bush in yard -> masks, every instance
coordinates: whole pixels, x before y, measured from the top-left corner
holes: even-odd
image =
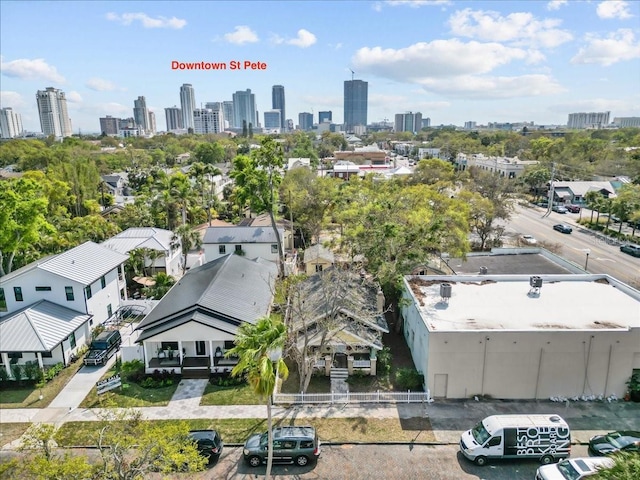
[[[65,368],[63,363],[60,362],[50,367],[45,369],[44,375],[43,377],[43,381],[48,382],[52,380],[54,378]]]
[[[23,369],[25,378],[30,382],[34,382],[34,383],[38,382],[42,379],[43,375],[42,371],[36,361],[29,361],[25,363]]]
[[[392,356],[391,352],[389,347],[385,346],[382,350],[377,353],[377,373],[381,376],[388,376],[391,370]]]
[[[5,384],[8,380],[9,376],[3,365],[1,368],[0,366],[0,382],[1,384]]]
[[[135,383],[139,383],[145,378],[144,367],[144,363],[140,360],[134,360],[122,363],[120,369],[121,374],[124,379],[131,381]]]
[[[21,365],[17,364],[12,364],[11,367],[12,375],[15,381],[19,383],[22,380],[23,376],[23,368]]]
[[[416,369],[412,368],[401,368],[396,371],[396,382],[402,389],[413,390],[423,390],[424,376],[417,371]]]

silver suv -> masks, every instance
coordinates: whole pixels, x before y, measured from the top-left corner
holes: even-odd
[[[273,463],[294,463],[299,466],[306,466],[309,462],[316,461],[320,454],[320,445],[315,428],[310,426],[286,426],[273,428]],[[244,446],[243,455],[245,460],[250,466],[255,467],[267,462],[268,451],[267,447],[268,441],[268,432],[261,434],[255,434],[248,438]]]

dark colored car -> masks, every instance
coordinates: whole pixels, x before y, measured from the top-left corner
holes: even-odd
[[[590,455],[595,456],[601,456],[619,452],[631,452],[640,453],[640,431],[615,431],[604,435],[598,435],[590,438],[588,450]]]
[[[572,228],[569,226],[565,224],[557,224],[553,226],[553,229],[562,233],[569,234],[572,232]]]
[[[626,253],[635,257],[640,257],[640,245],[630,244],[627,244],[620,246],[620,251]]]
[[[286,426],[273,428],[273,463],[294,463],[299,466],[306,466],[309,462],[316,461],[320,454],[320,445],[315,428],[310,426]],[[248,438],[244,445],[243,454],[244,459],[250,466],[255,467],[267,462],[268,452],[268,432],[261,434],[255,434]]]
[[[574,213],[579,213],[581,209],[582,208],[578,205],[569,204],[571,205],[566,205],[566,207],[565,207],[569,212]]]
[[[204,457],[208,458],[209,462],[217,461],[221,454],[223,449],[223,442],[219,434],[216,430],[193,430],[189,432],[189,438],[196,442],[199,453]]]

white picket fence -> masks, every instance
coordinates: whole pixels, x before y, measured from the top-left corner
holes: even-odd
[[[377,392],[360,392],[356,393],[352,392],[344,393],[333,392],[329,393],[314,393],[310,394],[300,393],[296,394],[280,393],[274,393],[273,398],[273,404],[331,404],[338,403],[342,404],[349,403],[430,403],[433,401],[430,396],[430,392],[410,392],[375,391]]]

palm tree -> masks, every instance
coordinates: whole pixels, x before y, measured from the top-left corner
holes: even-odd
[[[603,469],[591,477],[595,480],[635,480],[640,478],[640,456],[633,453],[616,454],[613,457],[615,463],[612,467]]]
[[[183,224],[177,228],[172,238],[171,243],[172,248],[180,247],[183,256],[182,265],[183,275],[186,271],[187,263],[187,257],[190,250],[195,249],[199,249],[202,245],[202,238],[200,232],[193,230],[191,226],[187,224]]]
[[[151,297],[155,300],[162,298],[170,289],[175,283],[175,279],[163,272],[159,272],[158,274],[153,277],[155,283],[144,288],[143,291],[146,296]]]
[[[279,320],[268,316],[258,319],[255,324],[244,323],[239,327],[234,347],[226,352],[225,356],[238,356],[239,362],[231,372],[233,376],[245,376],[253,390],[257,395],[266,400],[268,427],[268,453],[265,479],[270,479],[273,456],[273,432],[271,408],[272,404],[272,397],[278,378],[286,379],[288,375],[288,368],[280,354],[286,339],[286,326]],[[273,358],[275,353],[278,358]]]

